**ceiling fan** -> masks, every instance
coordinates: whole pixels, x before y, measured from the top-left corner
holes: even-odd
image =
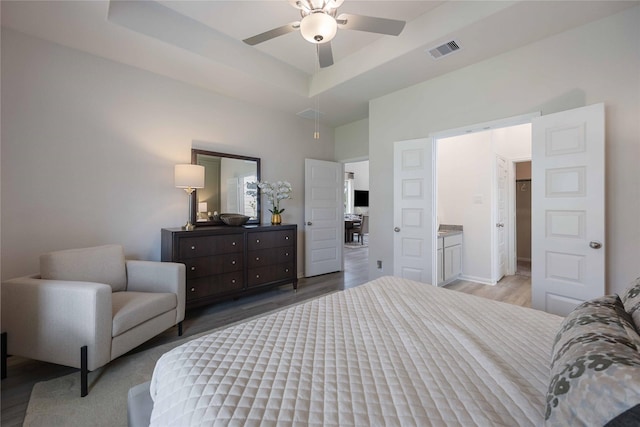
[[[317,45],[320,68],[324,68],[333,64],[333,56],[330,42],[336,34],[338,28],[363,31],[396,36],[401,33],[405,25],[405,21],[343,13],[337,16],[337,10],[345,0],[288,0],[291,5],[300,10],[302,19],[273,29],[243,40],[247,44],[252,46],[291,32],[299,30],[306,40]]]

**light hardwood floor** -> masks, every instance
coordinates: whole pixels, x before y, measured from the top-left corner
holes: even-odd
[[[184,322],[184,337],[178,337],[176,327],[167,331],[137,348],[133,352],[142,351],[149,348],[250,318],[264,313],[326,294],[360,285],[368,281],[368,247],[354,249],[345,247],[345,271],[308,278],[304,278],[299,281],[298,292],[293,292],[289,284],[269,291],[188,312]],[[22,426],[32,387],[37,382],[44,381],[78,371],[77,370],[52,364],[15,357],[10,357],[8,363],[8,377],[2,381],[1,408],[1,426]],[[448,288],[489,298],[526,306],[530,306],[530,291],[527,286],[527,276],[511,276],[493,287],[462,281],[453,282]]]
[[[526,307],[531,307],[531,276],[518,275],[504,276],[495,286],[484,285],[473,282],[462,280],[455,281],[445,286],[448,289],[459,291],[491,299],[505,302]]]

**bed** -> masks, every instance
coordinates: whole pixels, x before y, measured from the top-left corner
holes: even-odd
[[[313,425],[522,426],[539,426],[547,422],[563,424],[566,409],[555,387],[564,382],[563,358],[572,357],[570,346],[564,345],[560,356],[553,353],[556,344],[570,340],[577,330],[562,317],[393,277],[383,277],[355,288],[335,293],[197,338],[164,354],[157,363],[148,389],[152,408],[149,422],[152,426],[227,425]],[[640,391],[632,381],[625,381],[624,389],[631,385],[631,394],[618,399],[631,408]],[[640,361],[627,373],[640,382]],[[579,394],[579,388],[572,383],[570,391]],[[559,356],[556,373],[552,361]],[[634,353],[640,349],[640,336]],[[577,315],[575,325],[583,318]]]

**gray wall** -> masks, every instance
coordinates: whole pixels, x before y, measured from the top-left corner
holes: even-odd
[[[323,126],[320,141],[313,140],[313,122],[279,112],[256,107],[164,77],[34,38],[2,28],[2,58],[1,237],[2,279],[38,272],[38,256],[45,251],[113,243],[124,244],[126,255],[136,258],[154,260],[160,259],[160,228],[184,225],[188,214],[187,195],[173,185],[173,165],[190,162],[191,147],[259,157],[262,161],[262,178],[269,180],[289,180],[294,188],[293,200],[286,200],[284,222],[299,224],[299,274],[303,267],[302,223],[304,210],[304,158],[334,160],[333,131]],[[267,204],[263,203],[263,219],[268,220]]]
[[[420,84],[371,101],[369,111],[370,208],[371,212],[369,266],[370,278],[392,273],[393,249],[393,159],[393,142],[426,137],[432,133],[538,111],[547,114],[602,102],[606,105],[606,196],[607,292],[622,291],[632,279],[640,276],[640,175],[637,168],[640,155],[640,32],[640,7],[634,7],[619,14],[571,30]],[[375,268],[375,260],[382,260],[385,268],[382,272]]]
[[[367,160],[369,151],[369,135],[368,131],[369,121],[367,118],[335,128],[335,157],[336,161],[350,161]]]

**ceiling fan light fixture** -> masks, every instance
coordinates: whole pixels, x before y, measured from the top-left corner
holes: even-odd
[[[335,37],[337,30],[337,22],[333,17],[323,12],[319,12],[317,13],[313,13],[308,15],[303,18],[300,24],[300,30],[303,37],[308,41],[316,44],[329,42]]]

